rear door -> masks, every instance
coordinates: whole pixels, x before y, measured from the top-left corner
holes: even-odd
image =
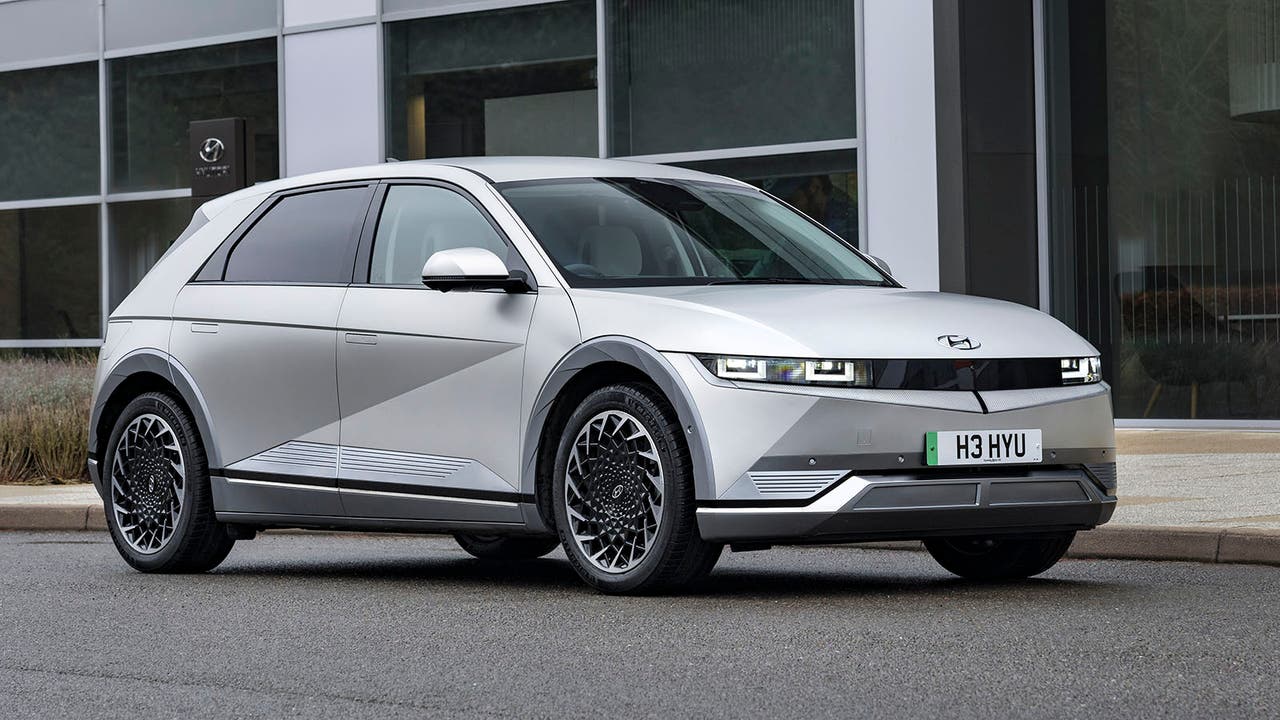
[[[224,467],[211,468],[218,512],[339,516],[344,514],[336,486],[339,428],[335,354],[337,316],[352,275],[359,235],[375,185],[369,182],[304,189],[271,197],[230,236],[177,298],[170,346],[176,359],[187,370],[210,410],[213,438]]]
[[[525,346],[537,293],[511,294],[500,291],[435,291],[421,284],[422,266],[433,252],[456,247],[481,247],[495,252],[512,269],[529,269],[483,205],[460,188],[439,182],[388,182],[375,200],[377,222],[369,221],[355,280],[344,301],[338,323],[338,391],[342,411],[340,484],[344,506],[350,516],[492,523],[520,522],[518,503],[521,394]]]

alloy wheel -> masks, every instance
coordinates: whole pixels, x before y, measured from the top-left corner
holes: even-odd
[[[161,550],[173,537],[183,509],[183,493],[186,474],[184,460],[178,437],[171,425],[159,415],[147,413],[134,418],[122,433],[113,455],[110,473],[111,486],[110,495],[111,508],[123,539],[135,551],[142,554],[153,554]]]
[[[565,469],[565,504],[572,537],[585,558],[597,569],[612,574],[623,573],[640,563],[652,547],[662,520],[664,487],[663,468],[652,436],[637,418],[622,410],[606,410],[588,420],[577,435]]]

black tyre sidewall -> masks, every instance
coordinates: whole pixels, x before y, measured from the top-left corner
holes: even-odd
[[[1074,532],[1047,534],[1037,537],[1003,538],[990,538],[996,542],[987,553],[974,553],[957,544],[969,540],[965,538],[939,538],[924,541],[926,548],[937,562],[948,571],[958,576],[977,581],[997,582],[1024,579],[1047,571],[1064,556],[1074,537]]]
[[[478,559],[500,561],[533,560],[541,557],[551,552],[560,545],[558,537],[532,536],[493,536],[458,533],[453,536],[462,549]]]
[[[582,579],[598,590],[614,593],[642,592],[659,588],[668,569],[672,540],[682,523],[696,523],[692,489],[693,477],[690,463],[674,414],[655,398],[653,392],[636,385],[613,385],[595,391],[584,400],[569,418],[557,449],[553,480],[553,506],[557,529],[568,559]],[[574,441],[586,422],[600,413],[611,409],[624,411],[642,423],[654,442],[663,470],[663,516],[652,546],[637,566],[622,573],[612,574],[598,569],[588,560],[572,537],[565,504],[565,472]]]
[[[210,493],[207,460],[203,447],[185,410],[171,398],[161,393],[147,393],[136,398],[128,404],[115,423],[104,457],[103,473],[106,492],[105,509],[108,528],[113,541],[122,556],[129,565],[141,571],[160,572],[171,569],[178,563],[192,540],[192,529],[197,511],[211,507],[211,503],[198,502],[200,495]],[[173,535],[163,548],[152,555],[136,552],[125,540],[112,506],[112,484],[111,473],[115,452],[125,429],[136,417],[149,413],[159,415],[169,424],[177,436],[183,456],[185,474],[183,486],[182,511]]]

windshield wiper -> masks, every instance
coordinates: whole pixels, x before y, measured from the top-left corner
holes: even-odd
[[[763,277],[761,278],[730,278],[711,280],[706,284],[711,285],[763,284],[805,284],[838,285],[854,284],[860,281],[833,279],[800,278]]]

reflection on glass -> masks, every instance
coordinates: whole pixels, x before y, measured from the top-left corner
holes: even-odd
[[[111,91],[110,133],[111,141],[111,190],[124,191],[186,187],[190,185],[191,163],[189,157],[188,125],[189,121],[234,117],[247,117],[254,137],[255,181],[278,178],[277,72],[275,39],[258,40],[109,60]]]
[[[111,310],[114,310],[159,259],[190,222],[192,215],[192,200],[185,198],[110,204],[108,208],[110,235],[109,290]]]
[[[855,77],[855,0],[741,0],[731,3],[708,0],[612,0],[608,3],[610,155],[624,156],[849,138],[856,136]]]
[[[712,173],[734,177],[757,186],[795,207],[833,232],[856,246],[859,240],[858,187],[856,169],[856,154],[853,150],[801,155],[772,156],[682,163],[686,167]]]
[[[1103,350],[1105,378],[1113,384],[1116,416],[1132,418],[1280,418],[1280,184],[1280,76],[1267,70],[1279,59],[1280,29],[1271,0],[1159,2],[1153,0],[1051,1],[1047,6],[1050,52],[1051,231],[1052,311]]]
[[[0,339],[91,339],[100,337],[99,257],[98,248],[98,206],[90,205],[0,211],[0,309]]]
[[[387,123],[390,155],[400,159],[485,155],[598,155],[595,4],[589,0],[571,1],[392,23],[386,26]]]
[[[0,201],[8,200],[97,194],[99,189],[98,75],[96,62],[0,73],[0,163]]]
[[[500,186],[503,195],[533,232],[573,287],[628,287],[646,285],[686,285],[745,284],[766,282],[883,285],[886,281],[872,265],[803,216],[753,189],[723,183],[614,177],[532,181]]]

